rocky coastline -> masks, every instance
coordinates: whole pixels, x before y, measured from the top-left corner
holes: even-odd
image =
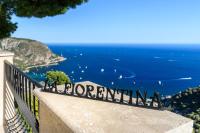
[[[46,67],[50,66],[57,65],[61,62],[65,61],[67,59],[64,57],[57,57],[57,58],[51,61],[44,64],[40,64],[36,65],[38,64],[31,66],[30,66],[26,68],[24,68],[26,69],[22,71],[26,73],[27,72],[28,72],[33,68],[42,67]]]
[[[53,65],[57,65],[58,63],[63,61],[67,59],[63,57],[58,55],[57,55],[50,50],[47,45],[35,40],[26,39],[22,38],[14,38],[10,37],[12,38],[5,38],[1,40],[0,41],[0,50],[12,52],[15,54],[14,59],[14,64],[19,68],[25,72],[28,72],[31,68],[47,66]]]

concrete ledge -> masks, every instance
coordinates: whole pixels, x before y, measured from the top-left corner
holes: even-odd
[[[40,102],[40,113],[39,111],[40,117],[40,121],[39,119],[40,127],[40,132],[43,133],[70,133],[74,132],[68,127],[68,124],[67,124],[63,121],[62,120],[60,117],[60,116],[53,112],[53,110],[46,105],[44,104],[46,103]]]
[[[171,130],[166,133],[192,133],[192,131],[190,127],[193,127],[193,121],[189,122],[180,126],[177,128]]]
[[[116,133],[128,132],[135,133],[165,133],[163,132],[172,133],[192,133],[192,129],[193,121],[189,119],[168,111],[161,111],[129,106],[121,105],[110,103],[92,100],[54,94],[42,92],[38,91],[35,91],[35,95],[39,97],[40,101],[40,131],[44,133],[47,129],[49,133],[57,132],[61,133],[68,132],[74,132],[81,133],[85,132],[90,133],[96,132],[105,133],[115,132]],[[53,115],[56,115],[54,121],[52,121]],[[50,123],[58,123],[56,124],[51,124],[51,126],[46,126]],[[63,128],[63,125],[65,125],[66,128]],[[45,115],[50,114],[52,115]]]

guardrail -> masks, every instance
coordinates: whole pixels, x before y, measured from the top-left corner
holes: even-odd
[[[43,86],[34,80],[29,77],[23,72],[19,69],[13,65],[6,61],[4,62],[5,66],[5,80],[7,84],[7,85],[4,96],[5,96],[4,115],[5,120],[8,133],[9,132],[30,132],[39,133],[39,99],[35,96],[33,94],[33,90],[37,88],[42,88]]]

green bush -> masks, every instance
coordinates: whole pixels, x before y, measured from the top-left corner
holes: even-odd
[[[191,88],[187,89],[187,90],[177,94],[173,96],[172,95],[171,102],[173,104],[167,106],[170,111],[177,112],[178,112],[183,115],[194,120],[194,133],[200,133],[200,104],[199,100],[200,94],[200,85],[199,87]]]
[[[196,123],[194,123],[194,127],[197,129],[200,129],[200,124]]]
[[[46,77],[48,81],[53,82],[57,81],[57,85],[61,85],[66,83],[70,83],[70,79],[69,78],[64,72],[60,71],[49,71],[46,73]]]

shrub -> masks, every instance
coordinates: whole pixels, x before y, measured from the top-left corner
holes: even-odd
[[[200,128],[200,124],[196,123],[194,123],[194,127],[197,129],[199,129]]]
[[[49,71],[46,73],[46,77],[48,81],[53,82],[57,81],[57,85],[61,85],[66,83],[70,83],[70,79],[69,78],[64,72],[60,71]]]

